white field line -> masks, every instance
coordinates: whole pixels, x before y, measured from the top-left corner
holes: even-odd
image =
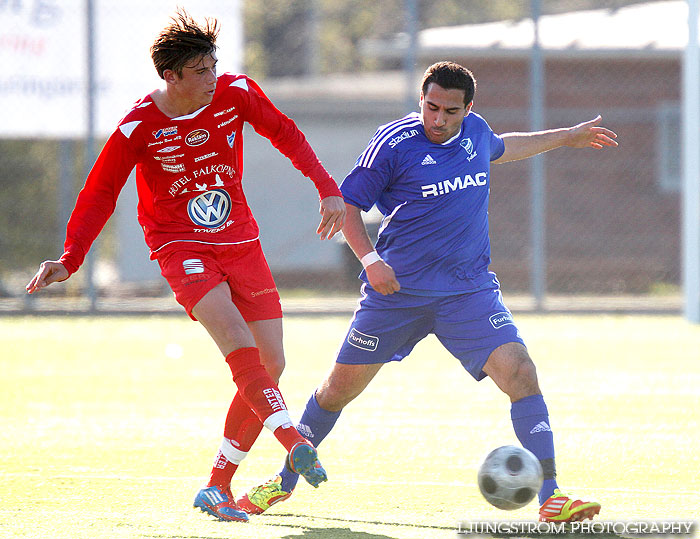
[[[0,478],[40,478],[44,480],[59,479],[72,479],[123,480],[139,482],[148,481],[196,482],[204,480],[204,476],[143,476],[139,475],[83,473],[67,474],[49,474],[38,472],[10,472],[8,473],[0,473]],[[682,490],[676,487],[672,490],[664,489],[653,489],[642,487],[638,488],[626,487],[598,487],[593,489],[589,486],[566,485],[566,490],[573,493],[594,490],[600,492],[623,494],[635,494],[639,493],[650,494],[672,497],[683,496],[698,496],[698,492],[692,489]],[[404,486],[408,483],[404,481],[351,479],[336,475],[333,480],[346,485],[377,485]],[[475,486],[476,482],[452,481],[422,481],[413,479],[409,482],[413,485],[428,486],[442,486],[470,488]],[[258,477],[252,477],[241,475],[234,478],[236,482],[253,483],[262,479]]]

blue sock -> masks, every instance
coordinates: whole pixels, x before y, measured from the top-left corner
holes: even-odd
[[[511,410],[511,417],[515,433],[521,444],[539,459],[544,471],[544,482],[539,494],[539,500],[540,504],[550,497],[558,486],[556,480],[556,472],[554,460],[554,449],[553,436],[549,422],[548,411],[542,395],[531,395],[512,403]]]
[[[314,394],[310,398],[306,405],[305,409],[297,426],[299,433],[310,441],[317,447],[321,442],[330,432],[334,426],[341,412],[334,412],[328,411],[320,407],[316,399]],[[285,465],[279,474],[282,478],[282,482],[281,489],[287,492],[291,492],[295,487],[299,478],[299,475],[288,470]]]

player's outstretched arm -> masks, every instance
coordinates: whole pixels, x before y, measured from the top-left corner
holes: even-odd
[[[600,115],[593,119],[571,127],[536,132],[522,133],[508,133],[501,135],[505,145],[504,154],[493,163],[501,163],[529,158],[540,153],[564,146],[575,148],[588,148],[601,149],[605,147],[618,147],[616,140],[617,136],[613,131],[598,125],[603,121]]]
[[[55,282],[63,281],[69,278],[69,273],[63,264],[57,261],[44,261],[40,266],[37,272],[27,285],[26,289],[29,294],[31,294]]]
[[[617,134],[607,128],[599,126],[603,118],[599,114],[597,117],[589,121],[581,123],[568,129],[568,137],[566,137],[566,146],[577,148],[585,148],[590,147],[596,149],[601,149],[605,147],[617,147],[618,143],[616,142]]]
[[[320,240],[330,239],[343,228],[346,214],[346,207],[343,198],[339,196],[329,196],[321,200],[319,213],[321,214],[322,218],[316,232],[320,235]]]

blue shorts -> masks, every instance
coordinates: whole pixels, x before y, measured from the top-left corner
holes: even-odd
[[[446,296],[419,296],[398,292],[384,297],[368,286],[362,286],[363,296],[351,322],[349,330],[335,360],[343,364],[375,364],[401,360],[409,354],[416,344],[429,334],[434,334],[448,351],[460,361],[465,369],[478,381],[486,376],[482,369],[492,351],[503,344],[514,342],[524,344],[509,310],[505,306],[498,286],[495,282],[493,287],[466,294]]]

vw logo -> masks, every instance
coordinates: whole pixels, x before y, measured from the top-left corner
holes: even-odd
[[[188,204],[188,213],[191,220],[197,225],[209,228],[215,228],[224,223],[230,214],[231,208],[231,200],[229,195],[224,189],[218,189],[205,192],[190,200]]]

